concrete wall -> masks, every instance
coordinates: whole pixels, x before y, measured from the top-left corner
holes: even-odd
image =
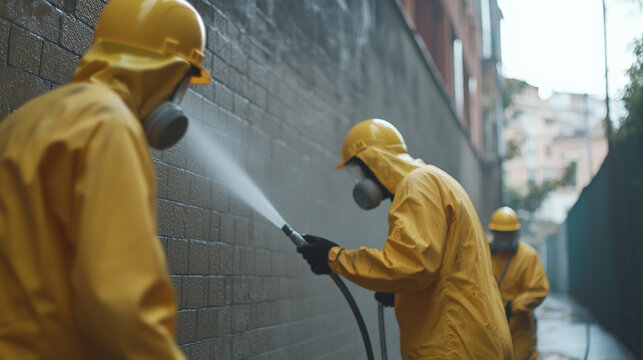
[[[362,245],[380,248],[386,237],[388,202],[372,212],[362,212],[351,200],[352,183],[346,174],[334,170],[344,135],[354,123],[373,116],[391,120],[406,138],[411,154],[443,168],[461,181],[479,210],[484,224],[498,201],[486,190],[497,188],[497,167],[484,170],[479,155],[474,151],[468,136],[456,119],[451,102],[438,85],[424,49],[408,27],[397,2],[391,0],[315,1],[258,0],[224,1],[193,0],[207,24],[208,36],[205,65],[215,77],[210,85],[193,87],[182,103],[194,120],[205,124],[209,136],[226,148],[253,178],[282,215],[296,230],[323,235],[349,248]],[[188,139],[166,152],[153,152],[158,181],[159,234],[165,248],[180,307],[178,341],[190,359],[213,358],[301,359],[306,358],[351,359],[365,357],[357,327],[347,306],[329,278],[313,276],[288,239],[256,212],[237,200],[220,180],[207,177],[203,160],[190,150]],[[78,60],[91,43],[92,28],[104,3],[100,0],[11,0],[0,2],[0,119],[34,96],[69,81]],[[376,308],[372,293],[350,285],[366,319],[377,352]],[[398,333],[392,309],[387,310],[389,353],[391,359],[399,357]],[[216,153],[208,161],[217,161]]]

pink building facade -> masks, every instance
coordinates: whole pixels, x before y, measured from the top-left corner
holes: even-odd
[[[521,93],[514,96],[513,103],[506,111],[505,116],[507,123],[503,136],[508,149],[512,149],[503,165],[504,185],[521,193],[526,194],[529,180],[538,184],[560,178],[570,164],[575,163],[576,168],[569,185],[560,188],[549,194],[539,210],[534,214],[537,221],[558,224],[564,221],[567,213],[584,187],[589,184],[601,165],[608,151],[607,141],[604,134],[602,118],[606,115],[602,99],[582,94],[555,93],[545,100],[538,95],[538,88],[528,85]]]

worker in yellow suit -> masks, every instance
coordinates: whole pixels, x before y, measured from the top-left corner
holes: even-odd
[[[493,232],[493,240],[490,244],[494,274],[497,280],[505,306],[506,315],[510,326],[515,360],[534,360],[538,358],[536,323],[533,312],[536,307],[540,305],[549,292],[549,285],[546,273],[536,251],[526,243],[519,241],[519,234],[520,224],[516,213],[510,207],[502,207],[495,211],[488,228]]]
[[[403,359],[512,359],[512,351],[510,335],[498,289],[492,273],[489,250],[484,231],[473,205],[465,191],[457,181],[440,169],[408,155],[405,142],[396,128],[388,122],[380,119],[370,119],[358,123],[346,135],[338,168],[346,168],[354,175],[357,182],[353,190],[355,201],[364,209],[374,209],[384,198],[392,198],[388,219],[389,227],[388,236],[382,249],[369,248],[345,249],[331,241],[311,235],[304,236],[308,244],[298,248],[316,274],[336,273],[367,289],[384,293],[394,293],[394,305],[400,331],[401,352]]]
[[[92,46],[79,63],[72,83],[31,100],[0,123],[0,359],[185,359],[175,342],[176,304],[174,291],[168,274],[164,252],[156,234],[155,179],[149,145],[162,149],[178,141],[186,130],[187,119],[178,104],[190,83],[208,83],[211,76],[202,68],[205,34],[202,19],[190,4],[183,0],[111,0],[105,7],[96,25]]]

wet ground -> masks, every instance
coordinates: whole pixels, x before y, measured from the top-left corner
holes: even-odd
[[[600,360],[632,360],[637,359],[613,335],[602,328],[585,309],[569,297],[556,294],[550,294],[543,303],[535,311],[538,321],[538,341],[539,359],[546,360],[584,360],[587,352],[587,359]]]

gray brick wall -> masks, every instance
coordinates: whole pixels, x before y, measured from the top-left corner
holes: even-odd
[[[209,86],[193,86],[182,104],[193,120],[205,123],[213,138],[225,147],[261,187],[287,221],[298,230],[325,236],[347,247],[369,246],[380,247],[385,240],[387,203],[372,212],[363,212],[351,201],[351,182],[345,174],[334,170],[344,135],[356,121],[377,116],[395,123],[407,140],[411,153],[446,170],[461,181],[486,219],[492,202],[486,194],[495,185],[452,111],[452,105],[435,81],[421,48],[392,0],[321,1],[251,0],[238,1],[191,0],[206,22],[208,38],[205,63],[215,78]],[[164,152],[152,151],[158,182],[158,229],[179,303],[177,341],[190,359],[252,358],[257,359],[352,359],[365,357],[359,333],[347,305],[328,278],[313,276],[286,237],[258,214],[235,198],[220,180],[207,176],[204,161],[217,161],[217,156],[204,160],[189,150],[188,140]],[[30,99],[50,89],[69,82],[80,56],[88,49],[96,20],[104,4],[103,0],[9,0],[0,2],[0,119]],[[349,284],[362,310],[378,353],[376,308],[372,293]],[[389,357],[399,357],[397,328],[392,310],[387,311]]]
[[[0,2],[0,120],[33,97],[70,81],[80,56],[87,50],[91,42],[92,28],[105,2],[98,0],[91,1],[59,0],[46,1],[42,0],[8,0]]]

